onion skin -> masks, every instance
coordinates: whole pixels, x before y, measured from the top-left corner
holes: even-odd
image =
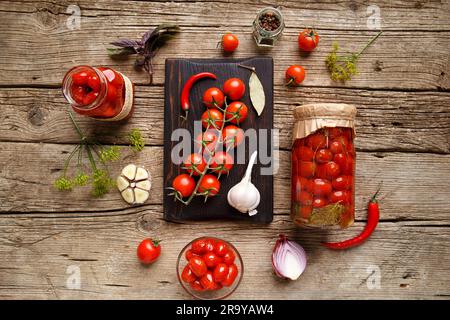
[[[275,244],[272,255],[272,265],[274,272],[279,278],[287,280],[297,280],[299,276],[303,273],[306,267],[307,263],[307,259],[306,254],[303,248],[297,243],[293,241],[288,240],[287,236],[280,234]],[[298,266],[300,269],[298,277],[294,278],[291,278],[281,273],[280,270],[281,266],[277,265],[276,261],[279,256],[282,252],[279,251],[284,249],[290,251],[295,254],[297,254],[299,264]],[[287,246],[283,248],[282,246]]]

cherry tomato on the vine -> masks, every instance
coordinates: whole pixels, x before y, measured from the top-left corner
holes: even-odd
[[[220,183],[216,176],[215,176],[211,174],[206,174],[201,181],[198,190],[201,193],[208,192],[208,196],[213,196],[217,194],[219,192],[220,188]]]
[[[179,174],[173,181],[172,186],[176,192],[178,192],[181,196],[182,197],[186,197],[190,196],[193,192],[195,188],[196,184],[194,179],[188,174]]]
[[[227,52],[232,52],[236,50],[239,44],[239,42],[238,38],[234,34],[228,33],[223,35],[221,41],[221,45],[224,51]]]
[[[230,99],[234,101],[236,100],[240,100],[243,96],[245,92],[245,85],[243,81],[237,78],[231,78],[227,80],[226,80],[223,86],[223,91],[226,96]]]
[[[298,44],[300,49],[304,51],[309,52],[313,51],[317,46],[319,42],[319,35],[312,29],[305,29],[299,34],[298,39]]]
[[[237,146],[239,145],[243,142],[244,138],[244,131],[240,128],[234,125],[228,125],[223,129],[222,133],[222,137],[225,145],[234,144],[232,145]]]
[[[184,168],[191,174],[195,176],[197,176],[201,174],[205,169],[207,164],[202,155],[201,155],[197,153],[193,153],[186,158],[183,164]]]
[[[160,240],[144,239],[138,246],[137,251],[137,255],[139,259],[142,263],[147,264],[152,263],[157,260],[160,255],[161,251]]]
[[[306,75],[305,69],[302,66],[298,65],[291,65],[286,71],[285,75],[286,85],[289,86],[297,86],[301,84],[304,80]]]
[[[234,101],[228,105],[225,118],[231,122],[231,123],[238,124],[242,123],[247,117],[248,113],[248,107],[243,103],[239,101]]]
[[[197,145],[202,155],[204,150],[206,152],[204,153],[212,152],[214,151],[219,137],[219,131],[215,129],[209,129],[199,134],[195,140],[197,148]],[[202,149],[204,149],[205,148],[209,150],[207,151]]]
[[[234,164],[234,161],[230,154],[226,152],[222,151],[219,151],[215,153],[209,168],[213,169],[212,171],[218,174],[227,174],[232,168]]]
[[[223,93],[219,88],[213,87],[206,90],[203,96],[203,102],[208,108],[217,107],[221,108],[224,104],[224,100],[225,98]]]
[[[219,130],[222,126],[223,122],[223,113],[217,109],[215,109],[211,108],[211,109],[206,110],[202,115],[201,119],[203,128],[208,129],[215,129]]]

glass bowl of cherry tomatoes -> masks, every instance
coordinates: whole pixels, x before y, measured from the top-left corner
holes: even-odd
[[[214,300],[223,299],[229,296],[236,290],[240,283],[243,275],[244,268],[241,256],[235,247],[230,243],[224,240],[213,237],[200,237],[187,244],[181,251],[177,260],[177,273],[179,281],[183,288],[191,295],[195,298],[203,300]]]

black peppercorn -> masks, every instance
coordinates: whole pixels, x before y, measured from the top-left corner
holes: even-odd
[[[268,31],[273,31],[279,28],[280,24],[280,20],[279,19],[274,13],[274,12],[269,11],[265,13],[259,18],[259,23],[262,28]]]

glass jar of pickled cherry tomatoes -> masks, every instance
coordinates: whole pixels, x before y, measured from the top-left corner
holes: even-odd
[[[336,227],[345,228],[351,225],[354,221],[355,210],[354,193],[355,160],[356,156],[354,147],[355,129],[354,123],[357,109],[353,105],[324,103],[299,106],[293,111],[296,121],[293,132],[291,184],[291,216],[296,225],[308,227]]]
[[[118,121],[126,119],[130,117],[133,111],[134,89],[132,82],[124,75],[110,68],[102,67],[76,66],[67,72],[63,81],[63,93],[75,112],[103,121]]]

